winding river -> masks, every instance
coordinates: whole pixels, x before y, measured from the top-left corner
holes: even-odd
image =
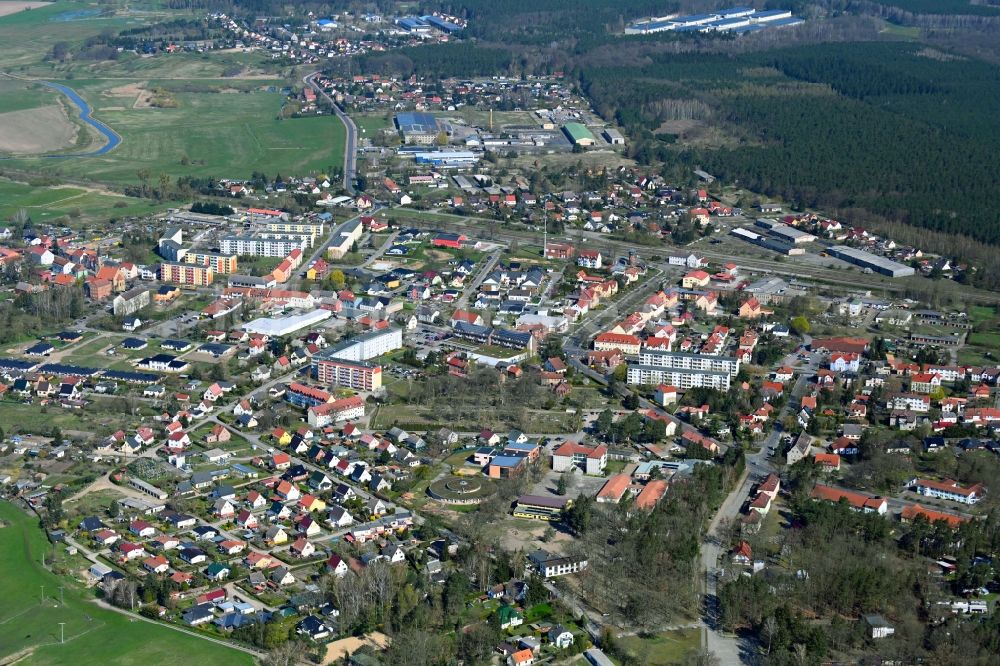
[[[42,85],[58,90],[69,98],[79,109],[79,119],[93,127],[107,139],[107,143],[97,150],[84,153],[77,153],[50,155],[44,156],[52,158],[81,157],[90,157],[104,155],[117,147],[122,140],[119,134],[102,122],[93,118],[91,106],[74,90],[62,84],[40,81]]]

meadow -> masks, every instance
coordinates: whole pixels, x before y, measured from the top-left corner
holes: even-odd
[[[40,566],[42,558],[52,547],[33,519],[10,503],[0,501],[0,555],[9,569],[18,574],[0,577],[0,661],[15,655],[24,655],[24,664],[88,664],[127,665],[171,662],[182,654],[193,663],[209,666],[216,664],[251,664],[253,659],[247,654],[146,622],[134,621],[127,617],[99,607],[87,600],[88,593],[72,579],[59,577]],[[64,623],[65,643],[60,643],[60,623]],[[64,600],[60,603],[60,585]]]
[[[188,86],[165,81],[147,82],[148,87],[161,87],[169,92],[177,108],[133,108],[106,105],[104,94],[123,81],[65,81],[91,103],[105,106],[94,115],[121,135],[124,141],[115,150],[104,155],[75,159],[18,158],[7,162],[13,167],[56,176],[85,177],[114,184],[135,183],[139,170],[146,169],[155,179],[162,172],[174,178],[184,175],[207,177],[249,177],[255,170],[270,174],[303,175],[329,170],[341,164],[345,141],[345,128],[335,117],[325,116],[282,120],[277,117],[283,102],[282,94],[259,89],[251,92],[212,91],[208,92],[182,92]],[[208,82],[219,89],[224,84]]]
[[[57,219],[78,217],[82,220],[104,220],[129,216],[138,216],[152,214],[164,209],[168,206],[151,201],[108,194],[71,186],[39,187],[20,182],[0,180],[0,219],[8,219],[23,208],[34,222],[50,222]]]

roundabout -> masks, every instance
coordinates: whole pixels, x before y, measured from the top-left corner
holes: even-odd
[[[496,488],[493,481],[485,477],[470,477],[448,476],[431,483],[428,489],[428,494],[434,499],[445,504],[462,505],[471,505],[478,504],[495,494]]]

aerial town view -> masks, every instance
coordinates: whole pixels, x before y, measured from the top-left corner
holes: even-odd
[[[1000,5],[997,0],[819,0],[726,7],[710,0],[302,0],[0,0],[0,581],[0,665],[659,666],[1000,665],[1000,317]]]

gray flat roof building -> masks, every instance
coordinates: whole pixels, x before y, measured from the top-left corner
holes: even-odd
[[[916,274],[914,268],[888,258],[879,256],[856,248],[845,246],[831,246],[826,250],[829,255],[855,265],[892,277],[902,277]]]

